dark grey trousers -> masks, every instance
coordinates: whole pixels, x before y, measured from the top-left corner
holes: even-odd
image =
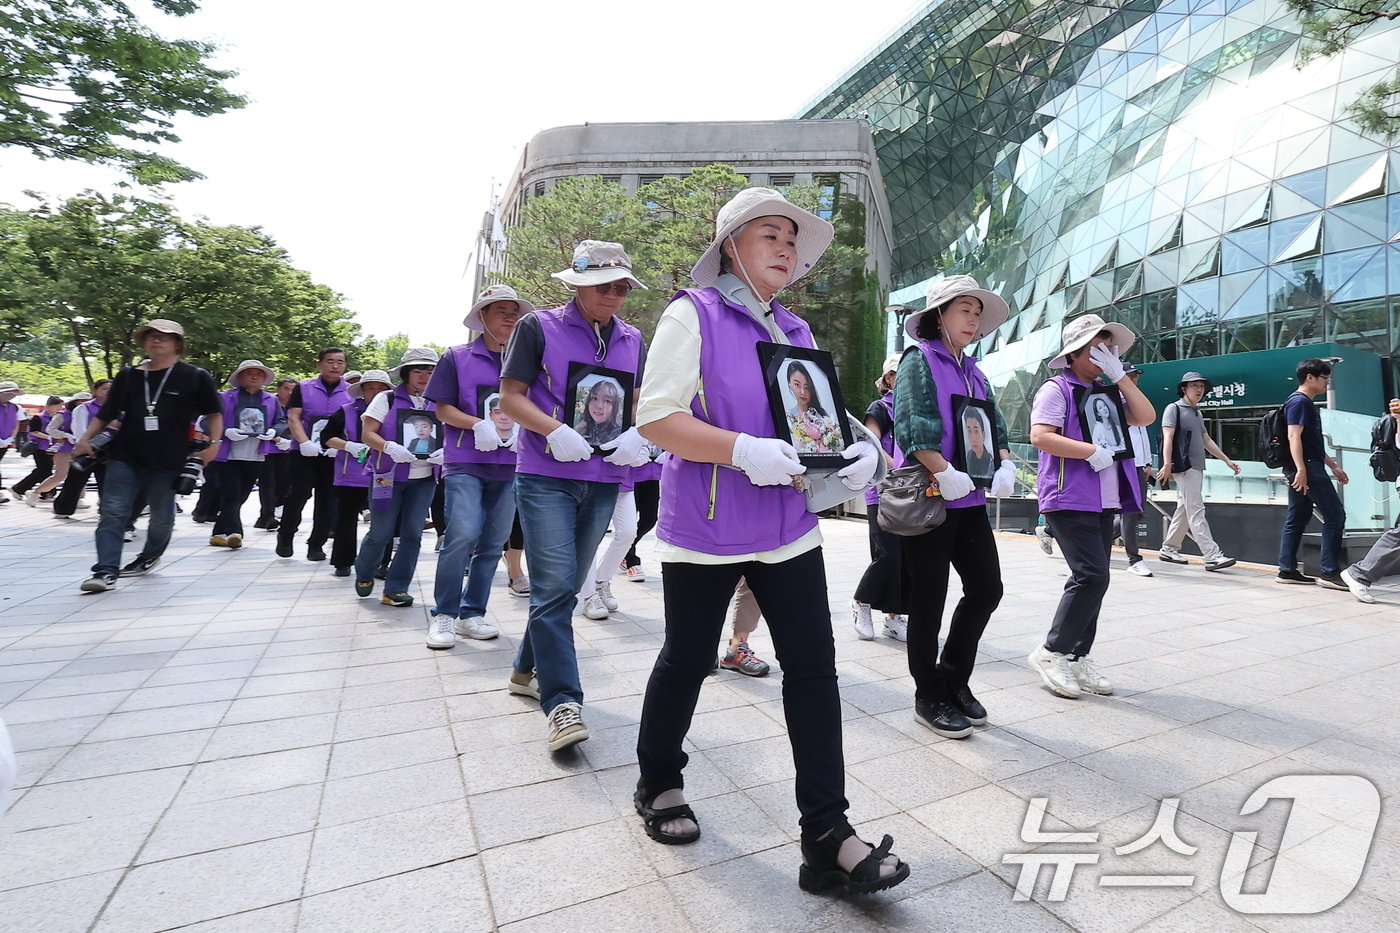
[[[1077,657],[1090,653],[1095,638],[1100,607],[1109,585],[1109,562],[1112,546],[1115,513],[1110,511],[1097,512],[1058,510],[1045,513],[1057,544],[1071,572],[1055,614],[1045,647],[1052,651]]]

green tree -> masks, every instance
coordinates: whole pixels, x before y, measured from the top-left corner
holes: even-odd
[[[217,48],[205,42],[164,39],[141,22],[121,0],[8,0],[0,12],[0,146],[17,146],[44,158],[70,159],[119,167],[144,184],[202,178],[193,170],[151,150],[155,145],[180,141],[172,129],[177,114],[206,116],[244,107],[247,100],[223,87],[235,72],[212,69],[205,61]],[[150,0],[158,12],[181,18],[199,9],[196,0]]]
[[[58,365],[49,365],[27,361],[0,360],[0,379],[16,381],[25,394],[70,396],[90,388],[91,384],[79,363],[71,361]]]
[[[1299,67],[1316,58],[1331,56],[1343,50],[1375,23],[1400,20],[1400,4],[1393,0],[1285,0],[1286,6],[1298,15],[1305,41]],[[1362,93],[1344,109],[1364,131],[1391,141],[1400,135],[1400,68]]]

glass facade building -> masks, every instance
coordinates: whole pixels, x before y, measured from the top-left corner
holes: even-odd
[[[1343,114],[1348,102],[1394,70],[1400,57],[1400,22],[1376,25],[1342,54],[1297,67],[1301,27],[1279,0],[1126,0],[1096,3],[941,0],[922,10],[802,111],[805,118],[863,117],[871,122],[892,216],[892,303],[920,309],[928,279],[967,272],[1007,298],[1014,314],[976,348],[1018,441],[1026,441],[1029,397],[1047,374],[1043,363],[1058,350],[1063,319],[1090,312],[1124,323],[1140,335],[1132,360],[1181,368],[1175,361],[1323,343],[1366,351],[1393,368],[1400,328],[1400,149],[1364,135]],[[1351,409],[1379,413],[1376,398]]]

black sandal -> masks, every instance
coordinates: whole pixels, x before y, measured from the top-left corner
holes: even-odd
[[[634,805],[637,812],[644,819],[644,830],[649,837],[658,842],[667,845],[681,845],[693,843],[699,839],[701,835],[697,818],[688,804],[665,808],[655,809],[644,801],[643,791],[639,789],[634,793]],[[690,833],[681,834],[667,833],[662,830],[662,826],[665,822],[682,818],[688,819],[696,824],[696,829]],[[656,795],[652,795],[651,799],[654,803]]]
[[[855,830],[845,821],[822,839],[811,841],[804,839],[801,844],[803,859],[799,874],[799,885],[802,890],[814,893],[833,891],[844,894],[865,894],[890,888],[906,880],[910,873],[909,865],[897,859],[896,870],[887,876],[881,876],[881,863],[889,855],[893,842],[892,837],[885,835],[880,843],[848,873],[838,865],[837,856],[845,839],[855,835]]]

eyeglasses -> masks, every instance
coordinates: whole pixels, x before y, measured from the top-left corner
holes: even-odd
[[[633,288],[629,283],[618,281],[619,282],[608,283],[592,286],[599,294],[605,296],[611,293],[625,298]]]

